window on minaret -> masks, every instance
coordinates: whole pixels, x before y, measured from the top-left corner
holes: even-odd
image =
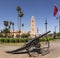
[[[34,22],[34,20],[31,21]]]
[[[34,28],[31,30],[34,31]]]
[[[33,24],[32,26],[34,26]]]

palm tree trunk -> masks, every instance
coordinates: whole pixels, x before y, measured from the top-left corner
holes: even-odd
[[[19,35],[21,36],[21,16],[20,19],[20,33],[19,31],[20,34]],[[20,38],[21,38],[22,37],[20,37]]]
[[[22,35],[23,33],[23,25],[22,27]]]
[[[14,24],[13,26],[13,38],[14,36]]]

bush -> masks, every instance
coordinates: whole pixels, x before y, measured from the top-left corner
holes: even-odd
[[[7,38],[5,38],[4,41],[4,43],[9,43],[9,39]]]
[[[18,43],[23,42],[27,42],[31,39],[23,38],[19,38],[13,39],[15,38],[0,38],[0,42],[3,43]]]
[[[0,41],[0,43],[4,43],[4,39],[1,38]]]
[[[40,38],[39,41],[45,41],[47,39],[45,38]],[[49,41],[54,40],[53,38],[47,38]]]
[[[45,38],[40,38],[39,41],[42,42],[40,41],[45,41]]]
[[[9,39],[10,44],[11,43],[15,43],[15,39],[14,38],[10,38],[12,39]]]
[[[0,43],[16,43],[27,42],[30,40],[31,40],[33,39],[27,38],[15,38],[17,39],[11,38],[0,38]],[[44,38],[40,38],[39,41],[42,42],[40,41],[45,41],[47,39]],[[54,40],[53,38],[48,38],[49,41]]]
[[[31,39],[27,38],[23,38],[19,39],[19,42],[27,42]]]
[[[15,43],[19,43],[19,39],[15,39]]]
[[[22,38],[18,40],[20,41],[18,42],[26,42],[26,39]]]

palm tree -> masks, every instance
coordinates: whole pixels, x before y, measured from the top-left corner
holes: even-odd
[[[13,37],[14,35],[14,22],[12,22],[13,30]]]
[[[21,11],[21,7],[19,6],[18,5],[16,9],[18,12]]]
[[[22,18],[24,14],[23,13],[22,11],[21,13],[21,7],[20,6],[16,6],[18,7],[16,8],[18,12],[18,17],[20,17],[20,29],[19,36],[21,32],[21,16]]]
[[[9,25],[9,29],[11,29],[12,21],[10,21]]]
[[[19,6],[18,5],[16,9],[18,13],[18,18],[19,16],[20,11],[21,13],[21,7]],[[21,23],[20,24],[20,29],[21,27]],[[19,21],[21,22],[21,20]],[[20,33],[19,34],[20,36]]]
[[[12,25],[12,21],[10,21],[10,27]]]
[[[10,21],[10,29],[12,24],[13,34],[14,37],[14,22]]]
[[[9,22],[8,21],[4,21],[4,26],[7,28],[9,26]]]
[[[5,28],[5,30],[4,28],[2,32],[6,35],[5,36],[6,38],[8,35],[9,32],[10,34],[10,30],[7,28]]]
[[[23,17],[24,13],[23,15],[23,12],[19,12],[19,16],[20,18]]]
[[[21,30],[21,16],[22,18],[24,14],[22,13],[24,12],[21,12],[19,13],[20,21],[20,32]]]
[[[22,33],[23,31],[24,24],[22,22]]]
[[[4,28],[3,32],[3,34],[4,32],[6,37],[9,32],[10,34],[9,26],[9,22],[8,21],[4,21],[5,30]]]
[[[10,31],[10,23],[8,27],[9,31]],[[10,36],[10,32],[9,33]]]
[[[11,30],[12,20],[11,22],[10,20],[10,25],[9,28],[11,32]],[[12,36],[11,33],[10,31],[10,35]]]

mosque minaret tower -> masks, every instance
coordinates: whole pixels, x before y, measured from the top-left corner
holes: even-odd
[[[34,16],[31,17],[30,26],[30,36],[35,36],[36,34],[36,24]]]

